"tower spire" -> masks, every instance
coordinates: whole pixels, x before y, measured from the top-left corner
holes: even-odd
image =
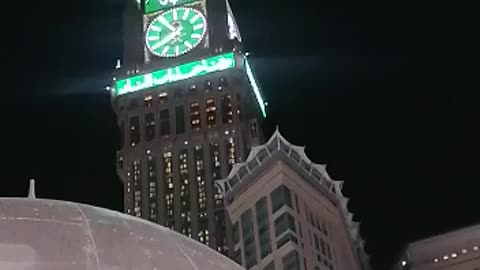
[[[29,191],[28,198],[30,199],[34,199],[36,198],[35,191],[35,181],[34,179],[30,179]]]

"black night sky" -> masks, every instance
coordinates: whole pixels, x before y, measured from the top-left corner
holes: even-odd
[[[306,146],[306,152],[313,161],[326,164],[333,179],[345,180],[344,192],[350,199],[350,208],[361,223],[361,231],[376,269],[387,269],[406,242],[452,229],[480,222],[480,176],[478,172],[480,149],[480,94],[476,10],[458,1],[357,1],[276,1],[230,0],[247,49],[251,53],[252,65],[269,104],[269,115],[263,128],[268,138],[277,124],[284,136],[293,143]],[[114,160],[118,143],[116,126],[108,95],[103,89],[109,82],[111,72],[122,51],[122,0],[85,0],[81,1],[10,1],[11,8],[3,10],[3,61],[3,119],[2,130],[7,173],[3,173],[0,196],[27,196],[28,178],[37,178],[37,196],[82,202],[122,210],[122,188],[115,171]]]

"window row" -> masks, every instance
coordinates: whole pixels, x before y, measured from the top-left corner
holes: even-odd
[[[158,98],[156,100],[153,94],[148,94],[143,97],[143,106],[148,108],[154,106],[155,102],[159,104],[164,104],[168,103],[172,99],[182,99],[191,94],[195,95],[199,93],[200,87],[194,84],[186,89],[178,88],[172,89],[172,91],[166,92],[162,92],[158,94]],[[228,80],[224,77],[220,77],[216,83],[214,83],[210,80],[206,80],[203,85],[203,90],[207,93],[212,91],[215,89],[219,91],[225,90],[228,85]],[[130,98],[127,105],[127,109],[134,109],[142,106],[138,99]],[[124,106],[120,106],[120,111],[124,110]]]
[[[451,259],[455,259],[460,255],[464,255],[468,254],[470,248],[464,248],[460,251],[462,252],[453,252],[449,255],[443,255],[441,258],[445,261]],[[479,245],[475,245],[471,247],[471,251],[475,252],[479,252],[480,250],[480,249]],[[435,258],[434,261],[435,262],[439,262],[440,260],[439,258]],[[404,264],[403,261],[402,264]],[[406,265],[406,262],[405,263]]]
[[[143,136],[145,141],[149,142],[156,138],[158,132],[158,137],[166,137],[174,134],[179,135],[186,132],[186,114],[184,105],[179,105],[174,108],[174,117],[171,117],[171,109],[164,109],[160,110],[156,118],[154,112],[148,112],[143,115],[144,119]],[[231,95],[223,95],[220,100],[221,120],[217,116],[217,107],[213,98],[209,98],[205,100],[205,115],[206,123],[202,122],[202,113],[200,104],[197,102],[190,103],[188,107],[188,111],[190,122],[190,129],[199,131],[202,127],[213,128],[220,122],[224,124],[228,124],[233,122],[233,117],[234,113]],[[140,143],[142,138],[141,121],[140,116],[134,116],[129,119],[128,126],[130,145],[134,146]],[[125,141],[125,126],[123,122],[120,127],[120,142],[123,147]],[[172,124],[171,118],[174,119],[175,125]],[[176,129],[172,130],[172,125]]]

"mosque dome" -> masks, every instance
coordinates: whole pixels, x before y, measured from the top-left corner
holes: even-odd
[[[17,270],[154,270],[240,270],[243,268],[223,255],[196,241],[159,225],[114,211],[72,202],[38,199],[31,194],[30,198],[0,198],[0,269]]]

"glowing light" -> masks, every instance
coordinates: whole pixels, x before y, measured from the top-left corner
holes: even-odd
[[[402,261],[401,264],[403,266],[404,266],[408,263],[406,261]]]
[[[162,10],[173,7],[174,6],[179,6],[188,3],[193,2],[198,0],[145,0],[145,6],[144,13],[147,14]]]
[[[240,42],[242,41],[239,30],[238,28],[229,3],[228,0],[226,0],[227,14],[227,22],[229,34],[229,38],[233,40],[233,39],[237,38]]]
[[[165,69],[158,70],[150,73],[135,76],[124,79],[118,80],[115,83],[115,94],[117,96],[142,90],[157,86],[163,85],[174,82],[208,74],[215,72],[233,68],[235,67],[235,57],[234,53],[228,53],[226,54],[220,55],[209,58],[180,65]]]
[[[260,90],[256,82],[249,64],[247,59],[245,57],[245,63],[246,73],[254,92],[256,98],[261,110],[263,117],[266,117],[266,114],[265,103],[260,93]]]

